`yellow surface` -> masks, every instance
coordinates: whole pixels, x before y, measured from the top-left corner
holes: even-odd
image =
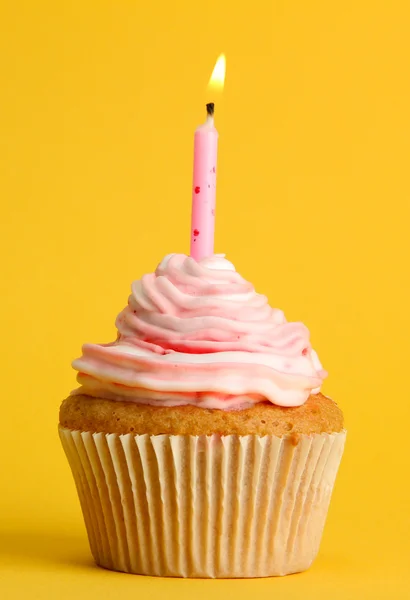
[[[0,150],[1,210],[2,424],[0,464],[0,597],[9,600],[24,598],[224,598],[301,599],[410,598],[409,446],[408,435],[409,406],[410,290],[409,279],[410,155],[410,9],[407,1],[316,0],[139,2],[135,1],[7,1],[0,2]],[[168,251],[188,251],[192,162],[193,130],[202,120],[205,88],[215,60],[222,50],[227,54],[227,86],[216,117],[220,135],[216,250],[227,253],[239,270],[292,319],[301,319],[311,328],[313,343],[330,375],[325,390],[343,406],[350,434],[319,557],[309,572],[289,578],[247,582],[158,580],[105,572],[92,566],[74,486],[56,432],[58,404],[76,383],[70,364],[84,341],[112,341],[115,317],[126,301],[131,281],[154,267]]]

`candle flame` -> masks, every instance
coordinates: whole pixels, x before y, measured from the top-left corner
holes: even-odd
[[[221,54],[217,60],[212,73],[208,86],[209,89],[215,91],[222,91],[224,86],[225,75],[226,69],[226,59],[224,54]]]

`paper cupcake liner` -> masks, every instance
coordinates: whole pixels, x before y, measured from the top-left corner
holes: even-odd
[[[222,436],[122,435],[73,431],[59,427],[60,436],[76,482],[92,553],[97,563],[105,568],[146,575],[190,577],[259,577],[289,574],[307,569],[317,554],[333,487],[345,443],[345,432],[333,434],[301,435],[297,444],[290,437]]]

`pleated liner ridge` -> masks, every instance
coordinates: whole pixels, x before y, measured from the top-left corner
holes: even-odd
[[[346,432],[301,436],[295,446],[290,438],[271,436],[222,436],[122,435],[73,431],[59,427],[60,436],[76,482],[92,553],[97,564],[109,569],[156,576],[201,577],[261,577],[294,573],[307,569],[317,554],[335,478],[343,451]]]

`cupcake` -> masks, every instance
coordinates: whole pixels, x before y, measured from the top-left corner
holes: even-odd
[[[287,322],[282,311],[271,307],[221,254],[198,261],[181,254],[167,255],[154,272],[133,283],[127,307],[117,317],[118,338],[111,344],[84,344],[81,357],[73,362],[80,386],[61,405],[59,432],[75,481],[95,562],[108,569],[157,576],[200,577],[260,577],[290,574],[308,569],[317,553],[345,440],[342,411],[319,390],[326,374],[309,342],[309,332],[302,323]]]

